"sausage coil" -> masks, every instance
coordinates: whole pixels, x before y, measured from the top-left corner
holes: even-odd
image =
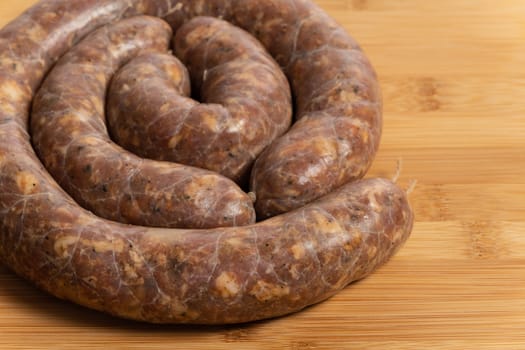
[[[0,260],[19,275],[57,297],[120,317],[156,323],[224,324],[246,322],[289,314],[331,297],[353,281],[363,278],[387,261],[409,237],[414,219],[405,191],[386,179],[362,179],[377,152],[381,133],[381,98],[375,73],[360,47],[338,24],[309,0],[41,0],[0,31]],[[170,43],[191,74],[176,59],[167,55]],[[110,136],[122,140],[124,148],[114,143]],[[157,147],[164,155],[149,153]]]

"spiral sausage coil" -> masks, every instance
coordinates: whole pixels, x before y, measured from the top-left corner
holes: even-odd
[[[309,0],[41,0],[0,31],[0,260],[16,273],[54,296],[123,318],[159,323],[222,324],[246,322],[289,314],[326,299],[385,263],[404,243],[412,230],[413,216],[405,191],[387,179],[363,179],[379,146],[381,131],[381,95],[373,68],[355,41],[331,18]]]

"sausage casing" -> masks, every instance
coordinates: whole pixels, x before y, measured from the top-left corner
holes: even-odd
[[[139,57],[124,67],[112,82],[108,102],[108,117],[112,134],[121,145],[135,153],[148,158],[177,162],[214,171],[242,184],[247,182],[254,160],[272,141],[287,130],[291,122],[291,97],[288,81],[278,66],[260,44],[249,34],[224,21],[209,17],[196,17],[179,28],[174,38],[174,51],[188,68],[192,77],[194,94],[200,97],[203,105],[188,97],[188,87],[180,85],[186,82],[186,71],[174,57],[153,55]]]
[[[213,1],[115,0],[55,1],[43,0],[0,31],[0,213],[0,260],[17,273],[53,295],[117,316],[159,323],[199,323],[210,324],[243,322],[283,315],[329,298],[350,283],[367,275],[390,258],[408,237],[412,228],[413,216],[404,191],[388,180],[370,179],[346,184],[300,208],[249,226],[193,230],[150,228],[120,224],[97,217],[74,202],[44,168],[32,148],[27,127],[31,102],[38,87],[53,64],[81,38],[102,25],[133,15],[147,14],[165,17],[175,29],[194,16],[208,15],[223,18],[254,34],[284,69],[290,81],[299,112],[298,123],[313,117],[314,113],[350,115],[357,107],[371,108],[374,112],[353,121],[370,120],[370,141],[364,144],[364,164],[354,168],[366,168],[378,140],[373,139],[380,131],[377,101],[353,103],[359,94],[377,96],[377,84],[370,70],[350,65],[357,76],[362,73],[361,86],[356,93],[350,85],[344,85],[350,94],[335,93],[339,90],[315,81],[321,75],[331,82],[333,77],[315,70],[316,63],[330,58],[332,50],[318,50],[327,38],[323,33],[330,32],[331,47],[339,45],[338,54],[364,62],[365,58],[349,37],[312,2],[304,0],[221,0]],[[320,91],[333,91],[308,100],[316,84]]]
[[[165,52],[171,39],[171,30],[165,22],[155,17],[136,16],[102,28],[91,34],[63,57],[52,70],[35,96],[31,121],[32,142],[46,167],[63,188],[80,204],[102,217],[125,223],[162,227],[203,228],[251,224],[256,220],[251,198],[233,182],[215,173],[178,164],[159,162],[143,159],[124,151],[110,140],[104,122],[104,105],[107,86],[114,72],[125,62],[141,52]]]

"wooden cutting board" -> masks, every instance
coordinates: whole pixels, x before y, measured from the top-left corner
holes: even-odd
[[[419,182],[410,199],[417,215],[412,237],[395,258],[369,278],[353,285],[326,302],[289,317],[241,326],[217,327],[154,326],[119,320],[60,301],[43,294],[0,265],[0,348],[120,348],[131,349],[164,348],[203,349],[207,348],[278,349],[525,349],[525,2],[521,0],[447,0],[435,1],[413,0],[317,0],[318,4],[335,17],[357,38],[370,57],[380,77],[385,103],[382,146],[369,176],[393,177],[398,159],[402,160],[401,185],[406,187],[412,179]],[[36,1],[0,1],[0,27]]]

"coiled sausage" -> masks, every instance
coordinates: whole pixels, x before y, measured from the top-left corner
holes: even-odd
[[[171,28],[162,20],[152,17],[137,16],[97,30],[64,56],[52,70],[35,96],[31,121],[32,140],[36,150],[46,167],[63,188],[80,204],[102,217],[126,223],[161,227],[204,228],[250,224],[256,221],[251,198],[232,182],[212,172],[180,165],[146,160],[126,152],[110,140],[104,122],[104,106],[107,86],[114,72],[125,62],[139,53],[149,51],[166,52],[171,38]]]
[[[122,317],[159,323],[190,323],[213,324],[244,322],[287,314],[328,298],[353,281],[365,277],[390,258],[408,237],[412,228],[413,216],[405,192],[388,180],[370,179],[340,184],[331,182],[313,196],[309,191],[306,200],[296,198],[296,203],[318,199],[287,213],[248,226],[192,230],[153,228],[125,225],[100,218],[81,207],[58,186],[32,149],[27,127],[31,102],[44,76],[58,59],[83,37],[102,25],[140,14],[164,17],[175,30],[192,17],[205,15],[223,18],[256,36],[284,70],[291,83],[298,122],[292,129],[300,128],[300,123],[313,123],[313,140],[320,140],[324,123],[342,129],[326,135],[333,151],[316,141],[310,153],[320,155],[325,169],[347,175],[335,175],[335,179],[360,177],[373,158],[380,133],[380,103],[376,79],[368,62],[353,40],[314,4],[306,0],[218,0],[214,1],[172,0],[87,0],[83,1],[43,0],[0,31],[0,208],[0,260],[16,272],[55,296]],[[275,205],[262,205],[262,216],[271,216],[288,206],[285,199],[278,199]],[[301,193],[284,188],[298,183],[284,178],[283,189],[284,196],[301,197]],[[277,146],[269,146],[268,155],[290,146],[278,139]],[[300,163],[302,157],[294,157],[298,165],[280,169],[318,169]],[[346,65],[341,71],[329,66],[331,61]],[[272,191],[256,190],[269,195],[258,198],[274,199]],[[320,173],[312,170],[314,184]],[[326,187],[332,192],[323,196]],[[340,168],[331,165],[341,161]]]
[[[181,94],[184,90],[173,84],[184,77],[186,72],[172,57],[139,57],[122,70],[112,82],[108,103],[109,123],[112,132],[119,144],[144,157],[178,162],[215,171],[237,182],[246,183],[253,162],[262,150],[289,128],[291,121],[291,97],[288,82],[279,67],[257,41],[249,34],[224,21],[208,17],[196,17],[178,29],[174,39],[174,48],[177,55],[191,72],[193,91],[205,104],[200,104]]]

